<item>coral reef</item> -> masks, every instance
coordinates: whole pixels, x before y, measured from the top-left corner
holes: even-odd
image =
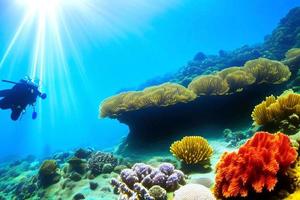
[[[200,184],[187,184],[174,192],[174,200],[216,200],[210,189]]]
[[[213,150],[211,146],[209,144],[207,140],[200,136],[187,136],[182,139],[173,143],[170,148],[170,152],[176,157],[187,164],[197,164],[210,159],[211,155],[213,154]]]
[[[242,197],[247,197],[251,192],[260,193],[264,190],[271,191],[273,190],[277,182],[277,175],[280,173],[284,173],[288,168],[297,158],[297,152],[291,145],[289,138],[285,135],[281,133],[275,134],[274,135],[266,132],[258,132],[249,140],[236,152],[229,153],[225,152],[216,167],[216,183],[214,189],[214,193],[217,198]]]
[[[122,196],[124,199],[129,198],[138,197],[142,199],[148,199],[143,197],[137,188],[145,188],[143,194],[147,194],[151,197],[148,190],[152,190],[152,192],[158,189],[153,189],[153,186],[159,186],[167,191],[174,191],[180,187],[180,186],[185,184],[185,179],[184,174],[180,171],[175,169],[173,165],[169,163],[164,163],[160,164],[156,169],[152,167],[143,163],[137,163],[130,169],[125,169],[121,171],[119,180],[113,179],[111,183],[115,189],[120,195],[120,199]]]
[[[276,60],[283,60],[288,49],[300,47],[300,7],[297,7],[289,11],[289,12],[280,22],[277,27],[271,34],[266,36],[264,42],[261,44],[250,46],[246,45],[232,51],[219,50],[219,55],[206,55],[201,52],[197,53],[193,60],[189,61],[186,66],[179,69],[176,73],[167,75],[162,78],[154,79],[155,81],[148,82],[139,87],[140,90],[153,84],[160,84],[164,82],[175,82],[187,86],[196,76],[210,74],[215,71],[221,70],[228,67],[235,66],[243,66],[247,61],[259,58],[261,57]]]
[[[57,164],[55,160],[45,160],[42,164],[39,170],[38,174],[38,178],[42,187],[47,187],[53,184],[58,182],[60,180],[61,176],[58,172],[59,169]]]
[[[88,168],[91,172],[92,175],[97,176],[105,171],[107,173],[109,173],[113,171],[114,167],[116,167],[118,163],[118,160],[111,154],[98,151],[99,152],[95,152],[88,161]],[[111,171],[104,170],[106,168],[110,167]]]
[[[300,113],[300,95],[295,93],[292,91],[286,91],[281,95],[277,98],[273,96],[266,97],[266,100],[257,105],[254,109],[251,116],[256,125],[264,126],[263,127],[264,130],[277,131],[281,131],[288,134],[295,134],[298,130],[300,125],[300,121],[299,117]]]
[[[179,103],[185,103],[193,100],[197,97],[193,92],[180,85],[171,83],[167,83],[157,86],[149,87],[142,91],[130,92],[122,93],[118,95],[114,96],[103,101],[100,107],[100,112],[101,117],[109,117],[113,118],[116,117],[124,112],[127,112],[132,110],[136,110],[148,107],[155,106],[166,106],[173,105]]]
[[[204,76],[200,76],[196,78],[188,85],[188,89],[189,89],[199,96],[204,95],[224,95],[229,89],[228,83],[224,80],[218,76],[212,75],[208,75]]]

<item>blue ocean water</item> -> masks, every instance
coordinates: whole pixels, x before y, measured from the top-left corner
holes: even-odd
[[[217,53],[220,49],[231,50],[246,44],[254,44],[262,42],[265,35],[270,34],[284,15],[292,8],[300,5],[300,1],[294,0],[283,1],[279,0],[267,1],[251,0],[230,0],[226,1],[216,0],[188,0],[184,1],[176,0],[125,0],[116,2],[101,0],[66,0],[54,1],[55,5],[50,4],[45,0],[24,0],[23,2],[7,0],[1,0],[0,5],[0,79],[6,79],[16,81],[27,75],[38,77],[41,81],[43,91],[49,95],[45,101],[39,100],[37,104],[38,117],[35,121],[31,119],[31,111],[30,107],[18,122],[11,121],[9,111],[0,110],[0,131],[1,137],[0,158],[15,155],[24,155],[29,154],[42,155],[51,153],[55,151],[84,146],[90,146],[101,149],[112,148],[128,133],[127,126],[119,124],[116,120],[98,119],[98,106],[103,99],[114,94],[122,88],[135,88],[149,79],[169,73],[174,72],[193,58],[196,53],[200,51],[210,54]],[[0,83],[0,89],[11,88],[12,84]]]

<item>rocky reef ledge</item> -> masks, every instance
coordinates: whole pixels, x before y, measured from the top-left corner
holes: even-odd
[[[297,49],[293,49],[287,53],[286,59],[281,62],[263,58],[247,61],[243,67],[232,67],[221,70],[208,75],[204,75],[197,77],[187,87],[172,83],[166,83],[162,85],[147,88],[142,91],[136,91],[126,92],[109,98],[103,101],[100,107],[100,116],[114,118],[127,125],[130,130],[129,134],[120,146],[117,152],[122,154],[153,150],[165,150],[175,140],[186,135],[201,135],[209,138],[220,137],[225,129],[240,130],[250,126],[252,122],[251,117],[251,113],[256,105],[262,101],[266,96],[273,95],[279,95],[287,88],[287,84],[292,82],[297,76],[296,71],[294,66],[299,66],[299,59],[300,55]]]

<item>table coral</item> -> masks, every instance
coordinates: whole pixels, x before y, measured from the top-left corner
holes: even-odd
[[[166,106],[173,105],[179,103],[185,103],[193,100],[197,97],[193,92],[182,86],[177,84],[171,83],[166,83],[161,85],[147,88],[143,91],[127,92],[111,97],[105,100],[101,104],[100,109],[100,113],[101,117],[110,117],[114,118],[122,113],[127,111],[136,110],[144,108],[151,106]]]
[[[224,95],[230,89],[228,83],[220,77],[216,75],[204,75],[206,76],[201,76],[197,77],[188,85],[188,89],[189,89],[199,96],[204,95]]]
[[[213,152],[212,148],[209,144],[207,140],[200,136],[187,136],[182,139],[183,140],[177,141],[175,142],[171,145],[170,150],[173,155],[181,160],[187,164],[195,164],[200,163],[200,162],[205,160],[209,160]]]
[[[267,83],[278,84],[282,83],[286,81],[290,78],[291,74],[289,67],[278,61],[271,60],[264,58],[261,58],[257,59],[246,62],[244,66],[245,70],[252,74],[256,79],[256,83],[258,84],[263,83]]]
[[[214,193],[217,198],[242,197],[246,197],[251,192],[261,193],[265,189],[268,191],[272,191],[277,183],[277,175],[286,171],[291,164],[297,159],[297,151],[292,147],[288,136],[281,133],[276,134],[272,134],[265,132],[258,132],[249,140],[236,152],[229,153],[225,152],[218,163],[216,169],[216,184],[214,188]]]

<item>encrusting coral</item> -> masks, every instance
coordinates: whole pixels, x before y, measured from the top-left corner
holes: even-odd
[[[125,169],[121,171],[119,179],[113,179],[111,182],[112,186],[114,187],[116,192],[120,194],[120,198],[125,199],[130,199],[151,200],[155,198],[149,194],[149,189],[153,188],[153,186],[159,186],[165,190],[170,192],[174,191],[180,187],[180,186],[185,184],[185,178],[184,174],[180,170],[176,170],[172,164],[168,163],[163,163],[158,166],[158,168],[154,168],[150,166],[143,163],[137,163],[130,169]],[[141,187],[143,190],[143,192],[140,192]]]
[[[257,105],[254,109],[251,116],[256,125],[260,125],[266,128],[270,127],[276,131],[281,131],[290,134],[297,132],[300,125],[300,118],[299,120],[300,112],[300,95],[295,93],[291,91],[286,91],[281,95],[277,98],[273,96],[266,97],[266,100]]]
[[[188,89],[189,89],[199,96],[204,95],[222,95],[226,94],[229,89],[230,89],[228,83],[220,77],[216,75],[204,75],[206,76],[201,76],[197,77],[188,85]]]
[[[249,140],[236,152],[229,153],[225,152],[218,163],[216,169],[216,176],[215,180],[214,193],[217,198],[242,197],[247,197],[251,192],[260,193],[265,189],[268,191],[272,191],[277,183],[277,176],[281,173],[285,173],[288,168],[297,158],[297,152],[291,145],[290,139],[285,135],[281,133],[273,134],[266,132],[258,132]]]
[[[199,163],[203,161],[209,160],[213,152],[212,148],[209,144],[207,140],[200,136],[187,136],[182,139],[173,143],[170,148],[170,150],[173,155],[181,160],[187,164],[195,164]]]
[[[109,98],[103,101],[100,108],[101,117],[115,117],[126,111],[136,110],[144,108],[151,106],[166,106],[173,105],[179,103],[185,103],[193,100],[197,97],[193,92],[182,86],[177,84],[171,83],[167,83],[157,86],[149,87],[142,91],[134,91],[122,93],[118,95]]]
[[[282,83],[286,81],[290,78],[291,74],[289,67],[278,61],[271,60],[264,58],[261,58],[257,59],[246,62],[244,66],[245,70],[252,74],[256,79],[256,84],[267,83],[278,84]]]

